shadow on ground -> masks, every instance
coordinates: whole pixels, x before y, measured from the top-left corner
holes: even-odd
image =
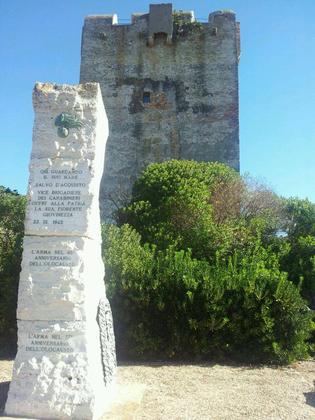
[[[0,415],[4,410],[5,405],[7,398],[7,396],[9,388],[10,382],[8,381],[4,382],[0,382]]]
[[[189,365],[192,366],[208,368],[213,367],[217,365],[224,366],[230,366],[228,367],[244,370],[252,370],[260,368],[268,367],[273,368],[278,368],[287,367],[277,364],[250,363],[244,363],[235,361],[228,359],[217,359],[219,360],[208,361],[184,360],[180,361],[158,360],[152,360],[146,361],[138,360],[134,361],[128,360],[118,360],[118,366],[122,367],[137,366],[142,366],[155,368],[159,368],[169,366],[182,366],[184,367]]]
[[[309,406],[315,407],[315,380],[314,383],[314,391],[310,392],[308,392],[304,393],[305,399],[306,404],[311,405]]]
[[[0,361],[4,360],[8,360],[12,359],[14,360],[16,353],[16,345],[8,345],[3,343],[1,339],[0,342]]]

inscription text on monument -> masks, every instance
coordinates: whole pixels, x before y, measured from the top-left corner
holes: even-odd
[[[82,170],[53,169],[49,168],[37,170],[34,175],[38,181],[33,184],[33,196],[30,204],[32,207],[34,217],[32,223],[36,224],[51,225],[64,223],[64,218],[71,218],[82,212],[86,204],[85,200],[83,196],[86,188],[86,184],[83,179],[86,179],[86,171]],[[34,216],[38,215],[38,219]]]

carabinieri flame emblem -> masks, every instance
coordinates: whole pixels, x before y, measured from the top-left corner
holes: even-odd
[[[55,119],[55,126],[57,126],[57,132],[59,137],[65,138],[69,135],[69,131],[72,127],[77,129],[82,127],[83,123],[76,116],[66,113],[60,113]]]

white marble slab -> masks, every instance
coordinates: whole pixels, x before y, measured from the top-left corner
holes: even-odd
[[[101,254],[101,232],[99,210],[99,187],[102,175],[106,140],[108,132],[107,120],[98,83],[73,86],[37,83],[33,95],[35,116],[25,228],[23,259],[19,287],[17,316],[18,320],[18,349],[5,411],[8,415],[33,418],[52,419],[92,419],[100,417],[110,402],[110,385],[113,381],[116,365],[115,346],[110,305],[106,297],[104,281],[104,267]]]

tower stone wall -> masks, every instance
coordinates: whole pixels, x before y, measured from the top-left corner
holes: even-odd
[[[150,5],[150,13],[137,13],[132,16],[131,24],[119,24],[116,15],[88,16],[83,24],[80,83],[99,81],[109,122],[109,136],[107,144],[105,166],[100,196],[102,212],[105,218],[110,217],[112,211],[130,194],[132,186],[139,173],[147,164],[172,159],[193,159],[199,161],[219,161],[239,170],[239,117],[238,94],[238,64],[240,51],[239,36],[239,25],[232,11],[219,11],[209,14],[208,23],[196,23],[193,12],[173,12],[171,4]]]

